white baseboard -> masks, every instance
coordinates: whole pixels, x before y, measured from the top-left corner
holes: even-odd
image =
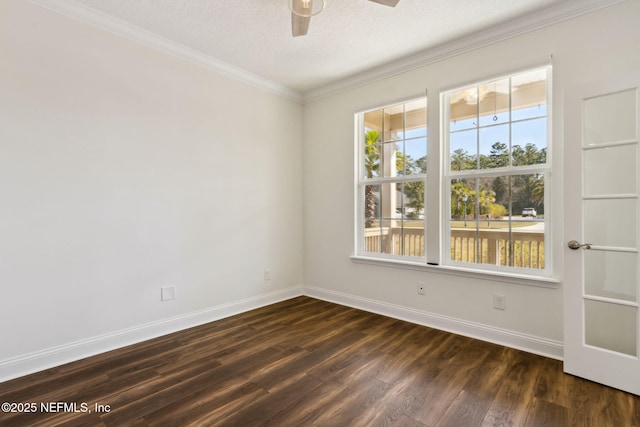
[[[54,347],[13,358],[0,361],[0,382],[5,381],[64,364],[164,335],[232,316],[244,312],[303,295],[303,286],[297,286],[229,303],[150,323]]]
[[[307,296],[332,302],[398,319],[481,340],[521,350],[559,360],[563,360],[563,343],[558,341],[543,338],[455,318],[370,299],[316,287],[305,286],[303,293]]]
[[[303,295],[360,309],[394,318],[510,347],[560,360],[563,358],[563,343],[490,326],[366,298],[316,287],[304,286],[296,286],[290,288],[237,301],[174,317],[54,347],[13,358],[0,361],[0,383],[5,381],[57,366],[164,335],[218,320],[268,305]]]

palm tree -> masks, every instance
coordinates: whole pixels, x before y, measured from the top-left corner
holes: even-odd
[[[456,182],[451,185],[451,198],[452,200],[451,205],[453,210],[452,215],[454,217],[458,216],[460,212],[460,200],[466,195],[468,198],[469,194],[469,190],[465,183],[460,182]]]
[[[374,172],[379,170],[379,160],[380,156],[378,146],[377,144],[379,136],[379,131],[371,130],[365,134],[365,169],[367,178],[373,178]],[[368,228],[373,227],[376,210],[375,199],[375,186],[371,185],[365,185],[365,227]]]
[[[531,196],[531,200],[538,203],[540,205],[544,204],[544,175],[536,175],[534,179],[533,187]]]
[[[495,197],[495,193],[493,190],[486,188],[482,188],[479,193],[478,198],[478,202],[480,209],[480,214],[488,212],[488,206],[494,203],[496,199]]]

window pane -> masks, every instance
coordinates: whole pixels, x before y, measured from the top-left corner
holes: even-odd
[[[528,174],[526,175],[517,175],[510,177],[511,181],[511,186],[510,190],[511,194],[512,211],[514,216],[519,215],[526,218],[540,220],[544,213],[544,194],[545,188],[543,175],[537,174]]]
[[[451,204],[451,213],[452,227],[462,227],[462,221],[469,217],[470,214],[473,213],[473,207],[475,195],[476,181],[475,179],[452,179],[450,189]]]
[[[544,210],[544,180],[539,174],[486,177],[474,179],[451,179],[451,218],[450,223],[451,261],[524,268],[544,268],[544,221],[542,217]]]
[[[635,145],[624,145],[626,146],[606,147],[584,151],[583,167],[584,169],[584,195],[589,196],[599,195],[634,194],[637,190],[637,178],[636,163],[637,149]]]
[[[547,118],[536,119],[512,123],[512,130],[513,162],[515,166],[520,166],[538,164],[544,164],[546,161],[547,135]]]
[[[584,217],[584,237],[585,241],[604,246],[612,246],[634,248],[637,246],[636,240],[637,214],[636,209],[637,201],[634,199],[596,199],[594,200],[585,200],[583,205]]]
[[[397,231],[398,229],[396,221],[388,220],[383,219],[381,223],[382,225],[381,230],[381,252],[387,254],[398,254],[398,251],[396,247],[398,243],[398,235]]]
[[[398,217],[399,208],[402,206],[402,196],[400,184],[392,182],[393,183],[385,183],[380,185],[382,196],[379,203],[380,215],[381,219],[393,219]]]
[[[402,255],[413,257],[425,257],[424,221],[425,220],[420,221],[404,221],[402,229],[402,248],[401,246]]]
[[[585,344],[606,349],[626,354],[633,356],[637,356],[637,324],[638,308],[598,301],[586,300],[584,304],[585,318]],[[617,333],[610,333],[613,331]]]
[[[392,141],[402,139],[404,138],[404,107],[402,103],[391,107],[385,108],[383,116],[383,141]]]
[[[364,127],[366,132],[372,130],[376,131],[380,134],[382,131],[382,122],[383,114],[382,110],[373,110],[364,114]]]
[[[450,98],[450,123],[449,127],[451,132],[475,128],[479,125],[477,124],[478,110],[478,89],[474,87],[451,93]]]
[[[508,153],[507,149],[509,142],[509,124],[486,127],[480,129],[480,169],[488,169],[508,166]]]
[[[378,227],[366,228],[364,231],[364,252],[373,253],[381,253],[384,236],[383,229],[379,225]]]
[[[365,247],[368,252],[377,252],[392,255],[416,257],[424,257],[424,221],[418,221],[408,222],[400,220],[382,220],[381,227],[365,231]]]
[[[583,121],[584,127],[583,131],[584,139],[584,143],[588,146],[596,145],[609,142],[615,142],[636,139],[637,130],[636,127],[636,102],[636,89],[626,91],[602,96],[600,96],[590,99],[584,101],[584,111],[585,117]]]
[[[636,286],[638,274],[638,257],[637,253],[630,252],[596,251],[583,251],[585,269],[584,280],[584,287],[587,295],[604,297],[630,301],[636,301],[637,295]]]
[[[535,117],[544,117],[548,114],[546,109],[547,101],[546,70],[542,69],[529,72],[514,76],[511,80],[512,87],[511,91],[512,115],[512,120],[520,120]]]
[[[380,170],[380,146],[378,145],[379,137],[379,132],[372,129],[368,129],[365,134],[365,138],[363,158],[365,178],[371,179],[379,176]]]
[[[524,166],[531,165],[542,164],[546,163],[546,148],[540,148],[532,144],[528,144],[524,146],[514,145],[512,149],[512,162],[513,166]]]
[[[418,180],[420,181],[407,182],[402,185],[402,209],[403,217],[408,220],[420,220],[424,219],[425,207],[425,180]]]
[[[470,130],[453,133],[450,136],[450,168],[451,172],[475,169],[477,168],[476,153],[477,155],[477,130]]]
[[[412,182],[402,183],[389,183],[365,186],[365,199],[374,200],[373,204],[364,204],[371,207],[365,211],[364,252],[382,253],[393,255],[417,257],[423,257],[425,252],[424,225],[424,179]]]
[[[398,171],[403,171],[403,164],[402,143],[388,142],[381,145],[380,150],[381,163],[379,176],[384,177],[393,177],[398,175]]]
[[[427,143],[426,139],[419,139],[407,140],[404,145],[405,175],[426,174],[426,167]]]
[[[426,98],[421,99],[405,104],[405,138],[410,139],[408,138],[427,137],[427,126],[426,122],[427,118],[427,111]]]
[[[364,190],[364,196],[363,211],[365,222],[365,228],[379,227],[380,211],[380,207],[381,185],[365,185]]]
[[[450,190],[450,205],[451,209],[450,224],[451,250],[451,260],[461,262],[476,262],[476,221],[475,211],[476,179],[455,179],[451,181]]]
[[[487,168],[495,168],[506,167],[510,166],[510,158],[508,145],[506,142],[496,141],[491,144],[487,158]]]
[[[502,79],[480,86],[479,91],[479,126],[485,126],[509,122],[509,79]]]

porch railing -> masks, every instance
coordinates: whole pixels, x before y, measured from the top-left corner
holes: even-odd
[[[478,230],[462,229],[451,229],[451,258],[456,261],[540,269],[544,267],[544,232],[540,230],[520,230],[516,228],[510,232],[506,229],[482,229]],[[424,256],[424,229],[407,227],[366,228],[365,235],[364,248],[366,252],[382,253],[412,256]]]

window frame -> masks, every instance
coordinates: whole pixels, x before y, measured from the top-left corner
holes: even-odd
[[[366,252],[365,247],[365,237],[364,233],[366,219],[364,213],[364,206],[365,190],[368,185],[379,185],[393,183],[424,182],[425,186],[423,196],[425,203],[423,238],[427,242],[426,217],[427,192],[426,187],[428,173],[411,175],[398,175],[390,177],[375,177],[371,179],[364,178],[366,174],[364,154],[365,142],[365,115],[376,110],[382,110],[399,105],[404,105],[423,100],[428,114],[428,99],[426,93],[395,102],[391,102],[384,105],[360,111],[355,114],[355,157],[357,165],[355,169],[355,221],[356,227],[354,247],[356,248],[356,256],[394,261],[407,261],[413,263],[426,263],[427,248],[425,243],[423,256],[398,255],[380,252]],[[402,143],[420,138],[426,139],[425,149],[428,156],[429,139],[428,118],[425,115],[426,136],[416,138],[403,138]],[[392,141],[381,141],[386,144]]]
[[[443,231],[441,238],[440,265],[481,271],[489,273],[503,273],[539,277],[551,277],[553,273],[553,256],[552,252],[550,219],[553,209],[550,202],[551,196],[547,189],[552,189],[552,164],[553,152],[552,129],[552,65],[545,65],[516,71],[482,80],[474,83],[466,83],[440,92],[440,102],[439,121],[441,125],[441,167],[440,176],[442,180],[441,213]],[[506,167],[482,169],[473,169],[461,171],[452,171],[450,159],[450,133],[449,129],[450,115],[450,95],[458,91],[473,87],[478,87],[500,80],[509,79],[522,74],[544,70],[546,77],[546,112],[545,116],[546,122],[546,162],[542,164],[519,166],[510,165]],[[477,263],[452,260],[450,256],[451,246],[450,224],[451,220],[451,179],[472,179],[497,176],[515,176],[524,174],[541,174],[544,178],[544,204],[545,208],[544,223],[544,244],[545,264],[544,268],[530,268]],[[509,125],[511,134],[511,124],[524,121],[510,119],[503,123]],[[510,101],[509,106],[509,112],[513,111]],[[511,157],[512,146],[508,146]],[[474,129],[482,129],[481,125]]]
[[[414,101],[417,97],[410,97],[376,107],[354,113],[355,163],[354,223],[356,227],[354,234],[354,253],[350,258],[355,262],[424,271],[432,271],[459,276],[488,279],[512,283],[548,287],[555,287],[560,281],[554,274],[553,261],[554,256],[550,223],[554,209],[551,203],[554,198],[552,193],[553,185],[553,109],[552,84],[553,70],[551,64],[539,64],[517,69],[501,75],[497,73],[476,82],[463,82],[438,91],[438,97],[427,97],[427,171],[423,178],[425,183],[424,190],[425,210],[424,219],[424,257],[416,257],[368,252],[364,251],[364,180],[364,113]],[[449,226],[451,205],[450,188],[452,176],[449,169],[448,110],[444,95],[465,88],[484,84],[536,70],[544,70],[546,74],[546,156],[546,164],[522,166],[520,170],[477,169],[477,174],[501,175],[512,175],[540,173],[544,176],[545,187],[544,196],[544,243],[545,265],[542,269],[516,267],[464,262],[448,262],[451,247]],[[400,181],[405,177],[394,177],[394,181]]]

